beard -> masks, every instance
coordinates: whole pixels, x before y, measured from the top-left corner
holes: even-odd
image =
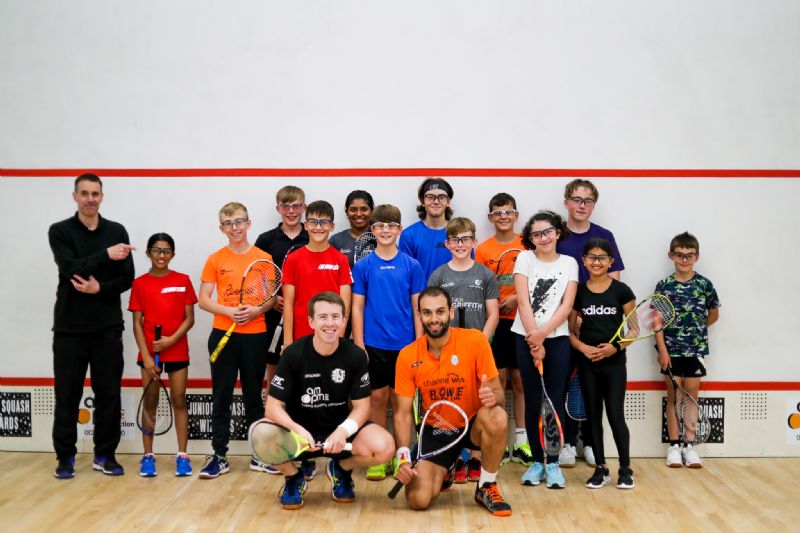
[[[422,326],[424,331],[426,335],[433,339],[437,339],[443,337],[449,330],[450,324],[447,322],[443,323],[441,328],[438,332],[434,332],[430,329],[429,325],[423,322]]]

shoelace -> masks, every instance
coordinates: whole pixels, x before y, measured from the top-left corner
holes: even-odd
[[[491,485],[488,487],[484,487],[483,489],[488,495],[490,499],[493,503],[503,502],[502,496],[496,483]]]

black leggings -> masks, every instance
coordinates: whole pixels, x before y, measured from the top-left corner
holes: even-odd
[[[627,378],[626,364],[611,364],[593,363],[585,359],[579,363],[579,375],[583,389],[588,421],[592,426],[593,448],[597,465],[605,465],[602,416],[604,403],[608,419],[619,456],[620,467],[630,467],[630,434],[625,420],[624,407]]]

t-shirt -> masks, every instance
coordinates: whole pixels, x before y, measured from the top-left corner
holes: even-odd
[[[380,258],[376,253],[372,253],[355,265],[353,272],[354,282],[352,293],[365,296],[364,321],[364,341],[366,345],[385,350],[399,350],[415,339],[413,312],[411,301],[412,296],[419,293],[427,286],[425,276],[418,261],[399,251],[394,258],[387,260]]]
[[[627,285],[612,278],[610,286],[602,293],[591,292],[586,283],[579,284],[577,291],[573,309],[581,314],[582,320],[579,338],[583,343],[594,346],[610,341],[622,323],[625,316],[623,306],[636,299],[634,293]],[[609,364],[622,363],[626,362],[625,349],[617,353],[594,364]]]
[[[349,264],[352,270],[354,263],[354,249],[356,240],[352,235],[349,228],[334,235],[329,238],[329,244],[338,250],[347,257]]]
[[[209,256],[202,270],[201,281],[216,284],[217,303],[228,307],[238,307],[242,283],[242,277],[251,263],[258,259],[266,259],[272,261],[272,256],[253,245],[247,252],[239,254],[232,251],[226,246]],[[262,333],[266,331],[264,316],[260,315],[244,325],[237,325],[234,332],[243,334]],[[227,330],[233,323],[232,319],[225,315],[215,314],[213,324],[214,329]]]
[[[571,257],[561,253],[554,262],[544,262],[539,260],[532,251],[524,251],[518,255],[513,274],[522,274],[528,276],[529,297],[537,326],[542,326],[550,320],[561,303],[569,282],[577,282],[578,276],[578,267],[576,261]],[[566,320],[558,326],[546,337],[550,338],[568,335],[568,327]],[[518,312],[512,327],[512,331],[521,335],[526,334],[521,318]]]
[[[346,339],[340,339],[338,349],[329,356],[321,356],[313,347],[313,335],[308,335],[289,345],[282,354],[276,372],[269,386],[269,395],[283,402],[290,417],[317,438],[321,440],[328,436],[350,413],[349,400],[357,400],[369,397],[371,392],[367,361],[365,352]]]
[[[343,254],[334,248],[330,246],[323,251],[314,252],[305,247],[300,248],[289,255],[284,263],[283,274],[283,283],[293,285],[295,290],[295,299],[293,309],[293,340],[314,333],[308,322],[308,302],[314,295],[327,291],[339,293],[342,285],[351,285],[353,280],[350,268],[346,258]]]
[[[135,279],[132,286],[128,309],[130,311],[140,311],[143,315],[143,328],[147,346],[152,346],[156,325],[162,325],[162,336],[172,336],[185,319],[185,306],[195,304],[198,300],[190,278],[186,274],[170,271],[166,276],[157,277],[147,273]],[[177,343],[160,353],[160,361],[167,362],[185,361],[189,359],[188,337],[184,335]],[[138,361],[142,361],[142,356],[139,352]]]
[[[703,357],[709,354],[707,322],[709,311],[720,307],[720,302],[716,290],[710,280],[695,272],[695,277],[685,282],[677,281],[673,274],[657,283],[655,292],[666,296],[674,306],[676,314],[675,320],[664,330],[664,339],[670,357]]]
[[[486,375],[489,381],[498,375],[490,345],[486,338],[480,331],[456,328],[450,328],[450,336],[439,357],[434,356],[428,349],[427,335],[424,335],[401,350],[396,363],[396,373],[395,392],[400,396],[413,397],[416,389],[420,389],[423,409],[427,409],[433,402],[440,400],[448,400],[461,407],[469,418],[473,417],[482,405],[478,396],[482,376]],[[460,425],[462,421],[452,420]]]
[[[503,253],[509,250],[524,250],[520,235],[516,235],[510,243],[500,244],[494,236],[488,239],[479,245],[475,252],[475,261],[489,268],[496,275],[499,288],[500,299],[503,300],[515,294],[515,290],[513,276],[513,270],[516,259],[516,255],[513,251],[503,257],[502,264],[497,264]],[[515,318],[516,312],[503,315],[502,313],[499,318],[512,320]]]
[[[452,304],[456,312],[450,325],[473,329],[482,330],[486,322],[486,316],[485,301],[489,299],[499,299],[499,293],[497,280],[492,271],[475,261],[467,271],[456,271],[447,264],[442,265],[433,272],[428,281],[428,285],[442,288],[448,292],[452,300]],[[464,321],[463,325],[458,322],[463,309]]]
[[[567,255],[575,259],[578,264],[579,272],[579,282],[584,284],[589,278],[589,272],[583,264],[582,258],[585,245],[592,239],[599,238],[603,238],[610,242],[614,255],[614,261],[608,271],[611,272],[622,271],[625,267],[623,261],[612,232],[594,223],[590,223],[589,229],[583,233],[570,233],[569,237],[563,240],[558,241],[556,249],[558,253]]]
[[[399,250],[417,260],[420,264],[427,279],[435,269],[449,261],[452,257],[450,252],[444,244],[447,238],[445,226],[439,229],[432,229],[425,225],[423,221],[418,221],[402,231],[399,241]]]

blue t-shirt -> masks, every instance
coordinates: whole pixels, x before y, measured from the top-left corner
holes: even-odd
[[[568,238],[557,243],[557,252],[574,258],[578,264],[579,270],[579,283],[585,283],[590,277],[588,271],[584,265],[582,258],[585,246],[589,240],[597,238],[602,238],[610,242],[614,253],[614,261],[609,270],[609,272],[623,271],[625,267],[623,261],[612,232],[596,224],[590,223],[589,230],[583,233],[577,233],[571,232]]]
[[[364,325],[364,341],[366,345],[383,350],[399,350],[415,340],[415,335],[411,297],[427,287],[426,278],[420,265],[416,260],[399,251],[396,256],[388,261],[380,258],[375,252],[355,264],[353,271],[354,282],[353,289],[354,294],[365,296]]]
[[[452,257],[450,252],[445,245],[447,237],[446,228],[432,229],[426,226],[423,221],[418,221],[402,231],[399,241],[399,250],[417,260],[421,266],[426,280],[430,277],[431,273],[443,264],[447,263]]]

